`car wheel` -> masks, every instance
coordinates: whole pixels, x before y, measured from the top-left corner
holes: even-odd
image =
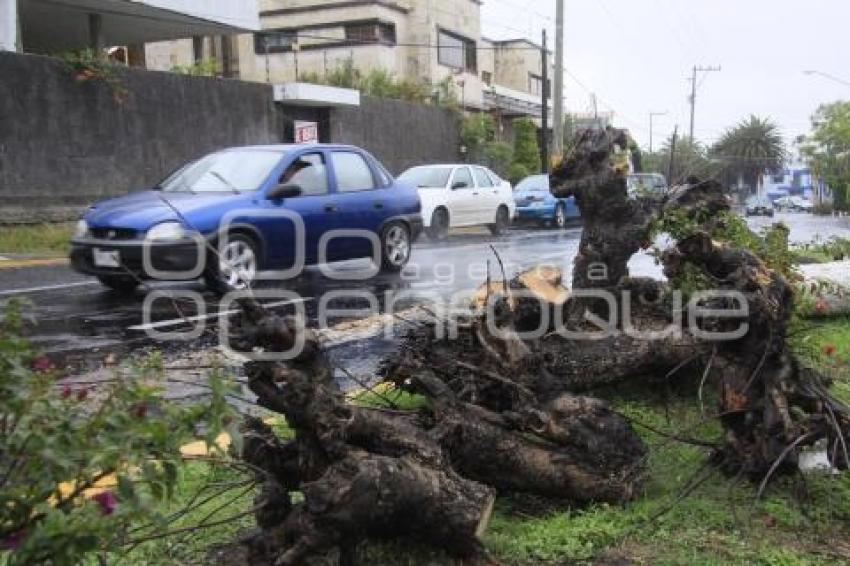
[[[487,225],[492,235],[502,235],[508,227],[510,223],[510,217],[508,209],[504,206],[500,206],[497,211],[495,220],[495,224]]]
[[[449,213],[444,209],[436,209],[433,214],[430,225],[426,231],[429,238],[434,241],[441,241],[447,239],[450,222]]]
[[[133,277],[127,276],[97,276],[98,280],[105,286],[113,290],[123,293],[132,293],[139,285],[139,281]]]
[[[252,238],[242,234],[234,234],[229,236],[225,246],[219,246],[218,255],[209,262],[210,268],[205,277],[208,287],[214,291],[223,293],[233,291],[249,289],[256,278],[259,262],[258,246]]]
[[[566,226],[566,209],[564,203],[558,203],[556,206],[555,213],[553,219],[553,227],[558,230],[563,230]]]
[[[381,237],[381,271],[385,272],[396,273],[402,271],[410,259],[412,244],[410,235],[410,231],[405,224],[399,222],[395,222],[386,226],[383,231]]]

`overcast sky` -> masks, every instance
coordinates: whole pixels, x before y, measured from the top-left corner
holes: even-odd
[[[618,126],[629,128],[642,145],[649,142],[649,111],[669,111],[669,115],[655,118],[655,141],[659,145],[678,123],[681,133],[689,129],[689,78],[693,65],[721,65],[723,71],[702,76],[697,98],[696,137],[707,144],[716,140],[726,128],[752,113],[773,118],[789,140],[809,131],[810,117],[819,104],[850,97],[850,87],[821,77],[803,75],[803,70],[819,70],[850,82],[850,33],[850,0],[566,0],[565,47],[565,67],[581,84],[568,75],[564,86],[569,111],[589,111],[591,90],[598,95],[600,110],[616,110]],[[495,38],[526,36],[539,42],[544,25],[554,39],[554,0],[485,0],[482,10],[483,34]]]

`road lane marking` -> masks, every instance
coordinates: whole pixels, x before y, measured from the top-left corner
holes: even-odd
[[[37,259],[15,260],[7,258],[0,258],[3,260],[0,264],[0,269],[12,269],[32,267],[56,266],[67,265],[70,261],[66,258],[41,258]]]
[[[24,294],[47,291],[95,285],[99,284],[94,281],[85,281],[83,282],[35,287],[0,291],[0,297],[13,295]]]
[[[168,320],[128,327],[128,331],[142,331],[153,330],[181,325],[187,322],[197,322],[223,316],[227,316],[241,312],[240,308],[226,311],[211,313],[203,315],[199,315]],[[304,298],[296,300],[288,300],[262,304],[266,308],[275,308],[281,306],[311,302],[315,300],[314,298]]]

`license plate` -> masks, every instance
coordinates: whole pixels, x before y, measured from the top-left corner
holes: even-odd
[[[120,256],[119,251],[104,250],[96,249],[93,250],[93,261],[95,266],[102,267],[111,267],[115,268],[120,267]]]

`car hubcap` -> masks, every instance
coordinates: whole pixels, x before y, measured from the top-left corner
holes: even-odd
[[[257,263],[255,254],[250,245],[245,242],[237,240],[229,242],[222,252],[220,262],[220,271],[224,282],[233,289],[242,289],[247,288],[254,279],[256,275]]]
[[[394,265],[401,265],[408,260],[410,252],[410,245],[408,236],[406,230],[400,226],[393,226],[387,231],[385,239],[385,250],[387,259]]]
[[[563,208],[559,206],[556,212],[556,223],[558,227],[563,227],[565,223],[565,213]]]

